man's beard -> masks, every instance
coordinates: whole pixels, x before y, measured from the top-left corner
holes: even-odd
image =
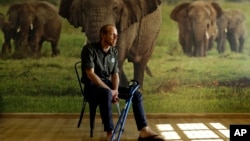
[[[111,46],[115,46],[116,44],[116,42],[111,42],[105,41],[106,43],[107,44]]]

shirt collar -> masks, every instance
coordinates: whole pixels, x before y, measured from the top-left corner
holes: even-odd
[[[107,53],[103,51],[101,44],[101,42],[98,42],[98,50],[105,54],[110,54],[112,47],[109,49]]]

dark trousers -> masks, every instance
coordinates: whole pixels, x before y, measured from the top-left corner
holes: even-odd
[[[95,103],[99,105],[101,117],[104,125],[104,131],[111,131],[114,129],[114,125],[112,115],[112,95],[111,91],[105,88],[100,87],[93,85],[89,86],[87,86],[87,90],[89,95],[90,101]],[[137,129],[139,130],[148,125],[146,119],[143,105],[142,96],[140,92],[136,91],[134,94],[132,101],[132,106],[135,119],[137,125]],[[128,97],[126,96],[129,92],[129,88],[119,87],[119,95],[118,95],[120,99],[125,99]]]

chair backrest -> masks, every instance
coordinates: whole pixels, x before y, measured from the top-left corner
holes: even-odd
[[[84,96],[85,98],[83,86],[81,80],[81,75],[80,77],[81,71],[81,61],[79,61],[75,63],[75,66],[74,66],[77,78],[80,88],[80,89],[82,96]]]

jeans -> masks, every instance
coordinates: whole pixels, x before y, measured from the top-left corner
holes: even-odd
[[[89,97],[91,102],[94,102],[99,105],[102,121],[104,125],[104,131],[111,131],[114,129],[114,125],[112,115],[112,94],[110,90],[105,88],[100,87],[95,85],[91,85],[87,86]],[[136,91],[133,96],[132,100],[132,104],[133,112],[138,130],[142,129],[143,127],[147,126],[147,123],[144,109],[143,105],[142,96],[140,92]],[[119,87],[118,92],[119,90],[119,95],[117,96],[121,99],[126,99],[126,95],[125,97],[124,95],[129,93],[129,89],[124,87]],[[85,87],[86,89],[86,84]]]

